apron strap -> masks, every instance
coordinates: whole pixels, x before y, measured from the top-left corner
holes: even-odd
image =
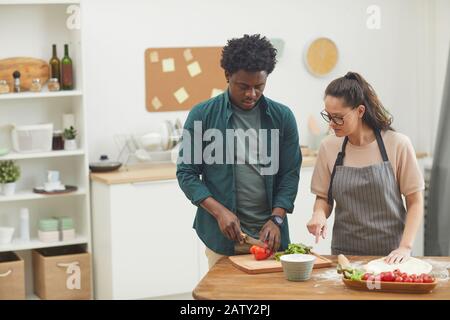
[[[334,177],[336,172],[336,168],[337,166],[341,166],[343,165],[343,161],[345,154],[345,148],[347,144],[348,140],[348,137],[345,137],[344,141],[342,145],[341,151],[338,153],[337,158],[333,167],[333,169],[330,181],[328,192],[328,203],[331,207],[333,204],[332,188]]]
[[[381,136],[381,134],[379,130],[374,130],[377,141],[382,157],[382,158],[384,162],[389,161],[385,147],[385,145]]]

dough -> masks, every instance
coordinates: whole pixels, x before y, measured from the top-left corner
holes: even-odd
[[[410,257],[409,259],[399,264],[392,264],[390,265],[383,261],[385,258],[378,259],[370,261],[367,265],[364,266],[367,272],[377,274],[384,272],[395,271],[393,270],[398,269],[402,272],[409,274],[415,274],[419,275],[423,273],[429,274],[432,269],[432,265],[426,262],[416,258]]]

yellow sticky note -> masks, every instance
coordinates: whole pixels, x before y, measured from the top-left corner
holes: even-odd
[[[223,93],[223,90],[215,88],[213,88],[211,94],[211,98],[212,98],[218,95]]]
[[[191,77],[195,77],[196,76],[202,72],[200,65],[197,60],[187,66],[188,71]]]
[[[173,58],[162,59],[162,66],[163,72],[171,72],[175,71],[175,62]]]
[[[162,104],[158,97],[155,96],[152,100],[151,102],[153,107],[154,107],[155,110],[157,110],[161,108],[162,106]]]
[[[157,51],[152,51],[151,53],[150,51],[149,58],[150,56],[150,61],[153,63],[155,63],[159,61],[159,56]]]
[[[190,49],[185,49],[183,53],[184,57],[187,62],[193,59],[193,57],[192,53]]]
[[[187,92],[184,87],[182,87],[175,92],[174,91],[174,95],[179,104],[181,104],[189,98],[189,94]]]

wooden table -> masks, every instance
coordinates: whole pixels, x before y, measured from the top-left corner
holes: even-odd
[[[310,280],[305,282],[293,282],[286,280],[282,272],[251,275],[239,270],[232,265],[228,258],[223,258],[210,270],[193,291],[194,299],[255,300],[289,300],[294,299],[303,300],[374,300],[378,299],[391,300],[423,300],[427,299],[444,300],[450,300],[450,281],[445,280],[439,281],[438,285],[431,293],[423,294],[407,294],[357,291],[346,287],[340,278],[333,276],[333,271],[336,271],[337,256],[325,256],[333,261],[333,267],[321,269],[315,269]],[[380,257],[356,256],[348,256],[350,262],[360,262],[364,263]],[[450,257],[424,257],[428,260],[450,265]]]

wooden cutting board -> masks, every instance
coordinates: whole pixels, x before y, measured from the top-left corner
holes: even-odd
[[[13,72],[17,70],[21,73],[21,87],[23,91],[27,91],[31,88],[32,79],[38,78],[41,80],[41,84],[44,85],[49,78],[49,74],[50,70],[49,65],[46,61],[39,59],[28,57],[16,57],[14,58],[0,59],[0,80],[7,80],[11,93],[13,90]]]
[[[281,262],[277,261],[273,258],[265,260],[256,260],[252,254],[245,255],[241,255],[231,256],[229,258],[232,264],[237,268],[247,273],[252,274],[268,273],[279,272],[283,271],[282,267]],[[332,266],[332,261],[315,253],[310,253],[317,257],[313,268],[315,269],[328,267]]]

